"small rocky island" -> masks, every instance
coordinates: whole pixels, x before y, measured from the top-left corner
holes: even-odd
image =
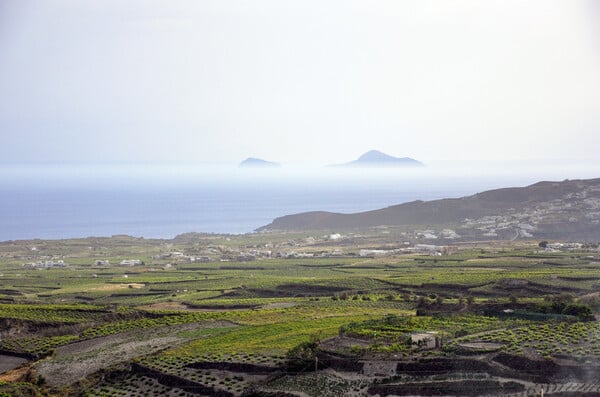
[[[265,160],[259,158],[249,157],[241,162],[239,165],[240,168],[268,168],[281,167],[281,164],[278,163]]]

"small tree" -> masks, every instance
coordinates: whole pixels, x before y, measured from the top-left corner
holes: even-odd
[[[595,319],[594,313],[592,309],[588,305],[580,304],[570,304],[564,309],[563,314],[577,316],[580,321],[594,321]]]
[[[574,295],[567,293],[560,293],[562,294],[552,296],[545,299],[549,301],[552,312],[558,314],[563,313],[566,307],[571,304],[574,300]]]

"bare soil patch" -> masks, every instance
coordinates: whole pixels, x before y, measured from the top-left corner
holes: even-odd
[[[24,358],[20,357],[11,356],[5,355],[0,355],[0,373],[3,373],[7,371],[12,370],[28,362],[28,360]]]
[[[109,284],[98,287],[92,288],[89,290],[96,291],[112,291],[132,288],[133,289],[140,289],[145,287],[145,284],[139,283],[122,283],[120,284]]]
[[[29,366],[25,366],[15,369],[11,370],[1,375],[0,376],[0,381],[5,382],[13,382],[22,381],[27,375],[30,369]]]
[[[179,302],[160,302],[152,304],[149,305],[139,306],[136,308],[143,310],[165,310],[182,311],[191,310],[188,306]]]
[[[58,348],[55,355],[37,363],[36,370],[47,379],[49,386],[58,386],[72,384],[99,370],[143,356],[176,346],[187,341],[184,337],[177,336],[178,332],[203,328],[217,328],[236,325],[227,321],[218,321],[189,324],[180,326],[145,329],[78,342]]]

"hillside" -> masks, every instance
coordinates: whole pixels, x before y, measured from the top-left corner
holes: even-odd
[[[310,212],[285,216],[275,219],[271,224],[261,227],[257,231],[342,230],[368,228],[383,226],[408,226],[433,228],[454,227],[463,236],[486,238],[537,237],[552,238],[577,238],[589,240],[600,240],[600,178],[589,180],[567,180],[560,182],[540,182],[530,186],[496,189],[461,198],[426,201],[414,201],[376,210],[352,214],[345,214],[326,212]]]
[[[357,159],[347,163],[332,165],[335,167],[422,167],[424,164],[414,159],[407,157],[398,158],[398,157],[391,156],[380,151],[372,150],[363,154]]]

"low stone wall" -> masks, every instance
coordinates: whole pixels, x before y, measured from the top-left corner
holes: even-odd
[[[138,363],[132,363],[132,371],[138,374],[156,379],[160,383],[166,386],[178,388],[191,393],[209,395],[215,397],[234,397],[234,395],[228,391],[220,390],[177,376],[163,373],[159,371],[149,368]]]
[[[452,372],[469,372],[492,373],[496,372],[494,368],[484,361],[472,359],[455,359],[434,358],[430,359],[424,359],[412,362],[397,362],[397,374],[405,374],[413,376],[428,376]]]
[[[515,382],[510,382],[502,383],[497,381],[487,380],[469,380],[467,381],[416,383],[388,384],[379,384],[371,386],[368,390],[369,395],[375,395],[386,396],[390,395],[399,396],[467,396],[479,396],[483,394],[488,395],[497,394],[502,395],[524,391],[524,386]]]
[[[363,369],[364,363],[359,361],[357,358],[331,354],[331,353],[320,352],[318,356],[320,363],[326,367],[328,367],[338,371],[347,372],[361,372]]]
[[[583,365],[561,365],[551,360],[532,359],[522,356],[511,355],[504,353],[500,353],[493,360],[519,373],[521,378],[539,382],[563,382],[566,380],[575,380],[583,382],[596,382],[600,377],[600,363],[596,363]]]
[[[186,367],[190,368],[199,369],[214,369],[226,371],[235,372],[257,374],[270,374],[276,372],[280,370],[280,368],[261,365],[244,363],[228,362],[211,362],[204,361],[187,364]]]

